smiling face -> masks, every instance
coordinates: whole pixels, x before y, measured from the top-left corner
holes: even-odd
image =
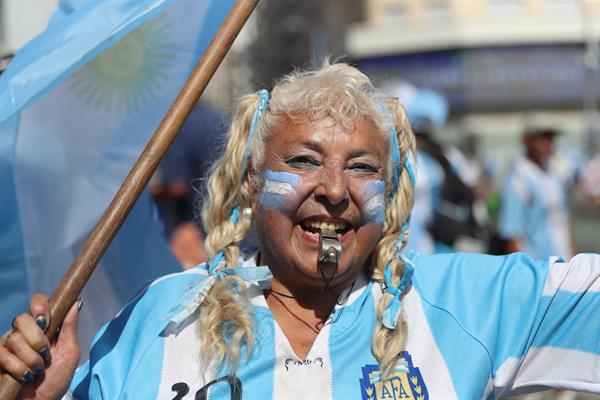
[[[342,252],[331,286],[344,287],[354,280],[358,274],[366,268],[366,262],[382,233],[384,214],[385,167],[387,158],[386,144],[381,134],[369,120],[361,120],[349,131],[329,117],[318,121],[297,123],[285,119],[265,141],[265,157],[261,167],[260,184],[253,197],[253,206],[256,212],[256,226],[261,245],[261,263],[269,265],[276,279],[292,290],[321,289],[325,284],[318,268],[319,245],[318,228],[335,229],[339,234]],[[328,278],[334,271],[324,271]]]

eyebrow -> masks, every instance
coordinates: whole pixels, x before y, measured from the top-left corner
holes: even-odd
[[[323,152],[323,148],[320,142],[313,140],[307,139],[298,144],[302,146],[319,153]],[[357,158],[363,156],[368,156],[370,155],[375,156],[375,154],[368,151],[362,148],[353,150],[349,154],[349,159]]]
[[[301,142],[301,145],[310,149],[316,152],[317,152],[321,153],[323,150],[323,148],[320,142],[312,140],[305,140]]]

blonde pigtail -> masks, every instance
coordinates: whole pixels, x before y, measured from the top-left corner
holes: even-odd
[[[220,251],[224,251],[227,265],[236,266],[239,256],[239,249],[237,245],[245,236],[250,226],[250,222],[243,218],[235,225],[231,219],[231,210],[238,204],[242,209],[250,206],[250,186],[248,180],[240,176],[245,151],[248,137],[248,130],[258,99],[254,94],[242,98],[231,125],[226,149],[221,157],[214,165],[207,184],[208,198],[202,209],[202,217],[203,225],[208,233],[205,243],[206,252],[210,260]]]
[[[389,194],[391,198],[386,209],[384,229],[381,237],[373,253],[371,263],[372,269],[372,279],[381,283],[385,282],[382,274],[389,263],[393,282],[397,287],[406,270],[405,264],[399,257],[399,252],[405,244],[407,232],[403,230],[404,223],[409,216],[413,203],[414,191],[411,173],[406,165],[407,157],[414,157],[415,147],[415,141],[404,110],[397,100],[389,100],[387,106],[393,120],[398,141],[399,151],[403,158],[401,163],[404,167],[400,176],[400,181],[397,192]],[[400,354],[406,345],[407,325],[402,315],[392,330],[383,325],[383,314],[395,296],[384,290],[376,308],[377,323],[373,334],[372,349],[375,358],[379,361],[383,378],[389,377],[400,358]]]
[[[215,164],[207,184],[208,200],[203,206],[202,215],[203,223],[208,233],[205,242],[206,251],[210,260],[221,251],[224,253],[225,265],[217,269],[237,267],[240,254],[239,243],[248,233],[251,223],[248,218],[239,218],[237,224],[231,220],[231,210],[238,205],[242,210],[251,206],[250,198],[251,190],[249,179],[240,176],[240,171],[245,170],[242,166],[247,145],[249,127],[258,102],[256,95],[242,97],[231,125],[226,149],[221,157]],[[203,303],[199,319],[200,336],[202,340],[201,357],[211,362],[206,365],[228,365],[230,369],[235,370],[242,356],[250,354],[254,345],[253,326],[249,296],[244,281],[237,276],[226,276],[216,281]]]

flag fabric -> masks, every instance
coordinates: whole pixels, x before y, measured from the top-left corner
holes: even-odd
[[[216,31],[233,5],[234,0],[204,0],[84,1],[62,0],[45,31],[18,52],[10,66],[0,78],[0,227],[0,330],[7,331],[13,316],[27,309],[28,298],[35,292],[52,293],[88,235],[111,200]],[[146,190],[104,256],[83,293],[84,303],[80,321],[80,339],[85,345],[99,326],[113,315],[145,283],[162,274],[181,269],[156,224],[150,197]]]

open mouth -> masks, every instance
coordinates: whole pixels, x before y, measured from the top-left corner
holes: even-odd
[[[334,230],[338,235],[343,235],[347,232],[352,229],[352,225],[345,221],[338,220],[336,221],[311,218],[301,221],[300,225],[303,230],[307,233],[312,235],[317,238],[320,231],[322,229]]]

